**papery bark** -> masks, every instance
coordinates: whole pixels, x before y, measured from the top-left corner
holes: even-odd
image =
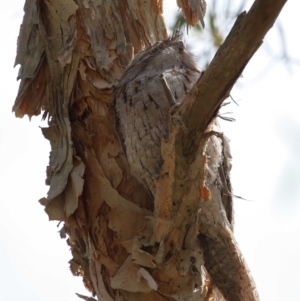
[[[19,78],[21,82],[18,95],[13,109],[17,117],[39,115],[42,111],[44,118],[48,119],[49,127],[42,129],[45,138],[50,141],[51,151],[46,182],[50,187],[47,199],[41,199],[50,220],[64,221],[61,236],[67,235],[73,258],[69,261],[72,274],[82,276],[85,286],[101,300],[172,300],[176,299],[207,300],[213,295],[217,296],[219,292],[211,290],[204,281],[206,276],[201,270],[203,262],[202,248],[197,237],[201,227],[199,207],[199,194],[205,181],[205,150],[208,137],[204,132],[242,70],[259,45],[262,37],[251,36],[251,26],[256,23],[255,14],[265,14],[261,11],[251,10],[251,17],[243,19],[244,28],[237,23],[239,36],[247,33],[244,38],[250,43],[254,42],[254,50],[247,56],[236,57],[230,38],[216,56],[222,56],[221,65],[213,64],[188,97],[186,102],[176,113],[180,118],[171,118],[172,130],[167,141],[163,141],[162,152],[165,162],[163,175],[157,183],[158,190],[155,200],[131,174],[123,151],[115,132],[112,98],[112,89],[135,53],[166,37],[166,30],[162,19],[162,0],[138,0],[126,1],[96,0],[85,1],[69,0],[27,0],[24,8],[25,14],[19,37],[16,64],[20,64]],[[260,23],[264,35],[270,27],[278,14],[285,1],[276,1],[276,10],[267,10],[273,4],[268,0],[257,1],[268,13],[269,22]],[[226,66],[226,73],[221,67],[232,57],[238,60],[238,70],[232,65]],[[209,89],[215,89],[212,101],[205,101]],[[224,72],[217,84],[212,73],[218,75],[218,70]],[[194,274],[189,272],[191,268],[198,271]],[[191,295],[196,286],[198,291]],[[228,74],[233,76],[226,80]],[[195,260],[190,262],[191,255]]]

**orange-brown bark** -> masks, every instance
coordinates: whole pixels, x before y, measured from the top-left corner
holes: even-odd
[[[241,17],[236,24],[238,35],[231,34],[210,67],[184,105],[175,113],[181,116],[186,128],[174,124],[168,141],[163,142],[162,153],[165,160],[164,170],[169,173],[157,182],[158,192],[154,199],[131,174],[125,155],[115,133],[112,98],[112,89],[135,53],[167,36],[162,17],[162,0],[110,1],[45,0],[29,1],[25,5],[25,14],[19,37],[16,63],[21,65],[19,76],[21,80],[19,92],[13,109],[17,117],[38,115],[42,112],[49,121],[49,127],[43,129],[43,134],[51,143],[50,163],[47,172],[47,182],[50,186],[47,198],[41,200],[50,219],[65,222],[60,235],[67,234],[73,257],[69,263],[73,275],[82,275],[85,286],[101,300],[171,300],[192,297],[198,300],[207,300],[214,294],[207,283],[201,288],[203,280],[190,273],[189,252],[197,259],[195,265],[201,266],[201,255],[196,252],[200,248],[197,236],[199,231],[198,204],[193,201],[194,193],[199,197],[199,188],[204,187],[205,156],[202,151],[208,138],[202,135],[208,124],[244,67],[259,45],[262,38],[274,21],[285,1],[257,0],[255,5],[259,8],[251,10],[251,14]],[[258,23],[263,35],[251,35],[251,27]],[[245,33],[246,45],[233,51],[232,45],[244,45],[241,40]],[[206,97],[211,89],[217,92],[211,96],[211,101],[203,102]],[[191,238],[183,250],[186,236]],[[192,139],[193,144],[187,143],[186,136]],[[269,22],[258,22],[266,17]],[[255,45],[250,49],[246,47],[250,44]],[[200,289],[196,292],[192,292],[196,287]],[[188,190],[188,184],[194,189]],[[216,59],[222,57],[221,62]]]

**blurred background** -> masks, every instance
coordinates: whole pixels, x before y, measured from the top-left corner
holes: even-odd
[[[300,300],[300,112],[300,54],[298,15],[300,8],[300,1],[288,1],[275,25],[268,34],[263,44],[248,65],[232,92],[231,96],[237,104],[233,102],[222,109],[222,116],[233,117],[235,122],[221,120],[222,128],[231,141],[231,147],[233,158],[232,181],[235,194],[245,199],[235,199],[236,224],[235,228],[237,240],[252,272],[262,301]],[[11,111],[18,89],[17,75],[19,67],[13,68],[18,34],[23,15],[24,0],[0,2],[0,56],[1,64],[0,81],[1,95],[0,118],[0,247],[0,300],[50,301],[55,300],[80,300],[74,292],[88,295],[80,279],[72,276],[67,263],[72,258],[66,242],[58,236],[58,222],[48,222],[48,218],[38,200],[46,195],[48,188],[45,184],[45,174],[50,148],[48,141],[42,136],[40,127],[45,126],[40,117],[16,119]],[[250,9],[252,1],[236,0],[207,0],[208,7],[205,19],[206,26],[203,31],[199,26],[195,29],[189,29],[186,41],[197,58],[202,69],[207,65],[232,26],[239,12]],[[171,33],[177,21],[182,22],[175,0],[164,0],[164,14],[167,26]]]

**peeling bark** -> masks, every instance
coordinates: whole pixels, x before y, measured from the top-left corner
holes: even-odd
[[[162,17],[162,0],[139,0],[125,1],[97,0],[84,1],[70,0],[27,0],[24,8],[25,14],[19,37],[16,63],[21,65],[19,76],[21,80],[19,91],[13,109],[17,117],[39,115],[42,111],[44,118],[48,118],[49,127],[41,130],[50,143],[51,150],[46,182],[50,187],[47,198],[41,200],[50,219],[65,222],[60,236],[68,236],[67,242],[71,249],[70,269],[75,276],[82,276],[85,287],[101,300],[222,300],[218,291],[205,281],[207,276],[202,269],[206,241],[198,240],[198,234],[204,223],[198,205],[207,200],[213,188],[207,184],[205,149],[209,140],[220,140],[220,136],[205,131],[242,71],[278,15],[285,1],[257,0],[248,14],[242,14],[209,67],[184,102],[170,117],[171,130],[168,140],[163,141],[162,154],[165,161],[162,175],[156,184],[157,190],[155,200],[131,174],[127,160],[115,133],[112,99],[112,89],[135,53],[167,37]],[[181,5],[193,4],[197,2],[182,0]],[[231,226],[226,224],[226,233],[232,235]],[[240,300],[259,300],[254,295]],[[195,22],[195,10],[190,16],[191,23]],[[248,271],[243,271],[246,278],[251,280]],[[255,291],[254,283],[250,283],[250,290]],[[93,299],[79,295],[86,300]],[[198,271],[191,274],[191,269]]]

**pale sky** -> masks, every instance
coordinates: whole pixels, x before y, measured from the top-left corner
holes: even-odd
[[[255,279],[262,301],[300,300],[300,129],[300,65],[292,65],[288,70],[283,63],[274,61],[265,51],[259,50],[247,67],[232,94],[235,100],[239,100],[239,106],[232,105],[228,110],[233,112],[236,123],[222,122],[222,126],[226,135],[230,138],[233,157],[232,181],[235,194],[241,196],[250,201],[235,199],[236,225],[236,237]],[[88,295],[80,279],[73,277],[67,265],[71,257],[66,241],[60,239],[56,222],[48,222],[48,218],[38,200],[47,194],[48,187],[44,185],[46,167],[50,149],[48,141],[43,138],[39,126],[45,126],[37,116],[30,123],[28,118],[16,119],[11,111],[18,88],[17,76],[18,68],[13,69],[17,37],[23,14],[23,0],[0,2],[0,57],[2,69],[0,75],[1,100],[0,113],[0,162],[1,166],[0,179],[0,300],[47,301],[60,300],[69,301],[80,300],[74,292]],[[284,29],[289,54],[300,61],[299,22],[300,1],[288,1],[281,14],[280,21]],[[277,31],[272,29],[265,42],[278,54],[281,46]],[[176,0],[165,0],[166,4],[165,15],[169,15]]]

